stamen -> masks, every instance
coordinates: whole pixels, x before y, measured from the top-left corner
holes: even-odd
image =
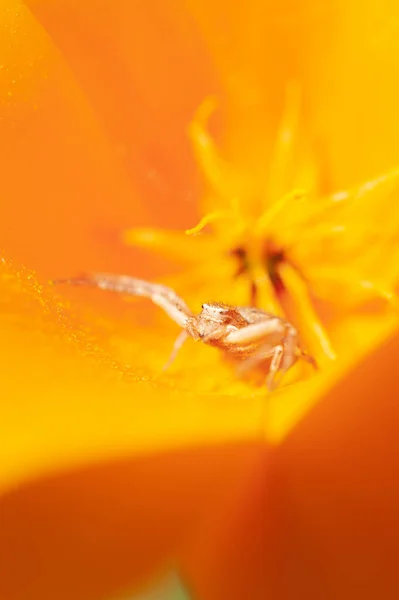
[[[387,302],[393,308],[398,309],[399,305],[399,300],[394,290],[378,282],[364,277],[361,270],[352,269],[348,269],[342,266],[334,267],[322,267],[310,270],[309,275],[314,283],[312,287],[317,295],[322,296],[321,291],[324,286],[326,290],[325,297],[331,296],[331,288],[335,282],[339,283],[345,291],[345,295],[340,297],[340,302],[345,304],[345,296],[350,298],[354,296],[363,302],[378,298]]]
[[[282,197],[289,184],[291,171],[293,166],[295,147],[297,142],[300,117],[301,103],[301,89],[297,82],[293,81],[287,88],[285,101],[285,105],[277,136],[276,143],[270,167],[270,172],[267,193],[270,202],[274,202],[278,198]]]
[[[184,232],[180,231],[156,229],[157,228],[135,228],[122,232],[122,240],[128,245],[143,248],[148,248],[159,253],[164,257],[181,262],[198,262],[198,256],[211,255],[217,251],[217,244],[215,239],[204,236],[194,240],[188,240]]]
[[[321,365],[326,362],[326,358],[333,361],[336,357],[330,340],[319,319],[313,307],[309,294],[307,286],[299,274],[297,270],[288,263],[282,263],[280,267],[280,272],[290,299],[292,300],[293,305],[292,309],[295,313],[299,328],[310,350],[311,355],[315,356],[317,363]]]
[[[188,130],[199,165],[207,180],[217,197],[216,201],[220,204],[230,206],[231,200],[239,191],[239,180],[236,173],[226,161],[222,158],[213,138],[207,130],[207,124],[210,117],[216,108],[217,102],[215,97],[210,96],[201,104],[194,118],[190,124]],[[213,199],[213,205],[215,205],[215,199]]]
[[[216,211],[208,214],[204,216],[196,226],[185,231],[186,235],[196,235],[202,232],[205,227],[209,224],[213,223],[217,221],[228,219],[232,219],[237,218],[233,211],[226,210],[224,211]]]
[[[271,280],[262,268],[256,265],[252,269],[252,280],[255,286],[256,292],[256,305],[269,312],[278,316],[283,316],[283,311],[281,306],[276,297]]]
[[[294,190],[284,195],[278,200],[272,203],[272,205],[263,214],[256,223],[256,232],[258,236],[265,237],[267,234],[277,216],[293,201],[303,198],[307,194],[306,190],[298,189],[294,189]]]

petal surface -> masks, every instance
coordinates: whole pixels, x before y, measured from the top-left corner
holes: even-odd
[[[15,260],[53,277],[60,273],[123,264],[119,245],[106,243],[128,219],[133,207],[136,215],[142,214],[130,184],[116,160],[100,122],[66,62],[51,39],[23,3],[16,0],[5,0],[0,8],[0,52],[2,68],[0,91],[0,157],[2,168],[1,197],[0,201],[2,217],[0,225],[1,245]]]
[[[106,461],[88,468],[53,475],[16,489],[0,498],[0,596],[9,600],[51,600],[56,592],[59,599],[96,600],[125,597],[174,566],[192,533],[203,528],[205,522],[220,520],[237,489],[245,486],[257,460],[259,448],[249,444],[215,446],[144,456],[117,461]]]
[[[148,211],[145,219],[132,210],[124,224],[124,228],[137,224],[160,225],[186,228],[196,212],[197,197],[195,167],[187,133],[187,127],[198,105],[207,94],[217,92],[218,86],[212,62],[195,20],[182,0],[173,0],[168,3],[152,0],[142,5],[125,0],[110,0],[79,2],[75,0],[62,0],[55,2],[44,0],[29,0],[27,3],[65,59],[103,126],[112,149],[118,157],[126,175]]]
[[[116,304],[106,304],[108,312],[96,313],[93,304],[81,305],[82,315],[90,313],[90,319],[72,315],[65,300],[61,301],[54,295],[54,289],[39,286],[31,272],[15,269],[4,261],[0,278],[1,318],[2,359],[1,436],[0,486],[7,487],[27,478],[74,464],[84,464],[89,461],[139,453],[228,441],[261,438],[263,434],[261,422],[262,397],[236,396],[238,384],[228,367],[209,371],[209,354],[202,347],[194,346],[194,364],[192,352],[188,352],[187,373],[184,368],[185,360],[178,371],[159,378],[163,364],[169,355],[174,337],[178,332],[172,329],[169,342],[164,333],[159,338],[156,326],[151,329],[141,329],[129,322],[133,307],[115,299]],[[230,380],[230,389],[220,394],[219,376]],[[150,320],[152,316],[142,312],[140,318]]]
[[[399,347],[397,334],[365,361],[323,399],[274,451],[265,450],[251,484],[236,495],[235,504],[217,532],[213,531],[196,539],[188,559],[187,574],[200,598],[214,600],[224,597],[235,599],[250,597],[256,600],[269,597],[285,600],[295,597],[317,599],[387,598],[394,600],[399,592],[397,565],[399,522],[397,514],[399,491],[396,474],[399,467],[399,454],[397,440],[398,402],[398,385],[395,368]]]

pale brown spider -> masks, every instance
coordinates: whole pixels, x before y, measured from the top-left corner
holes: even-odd
[[[75,285],[90,285],[106,290],[128,295],[147,297],[155,304],[161,307],[183,330],[177,338],[170,357],[165,368],[170,366],[183,344],[189,337],[220,349],[229,355],[241,361],[240,371],[243,372],[259,366],[263,363],[268,365],[266,384],[270,391],[277,386],[276,377],[279,372],[281,378],[301,357],[315,366],[315,361],[299,345],[297,332],[293,325],[284,319],[256,308],[246,307],[234,307],[219,303],[203,304],[200,314],[194,315],[183,300],[171,289],[166,286],[122,275],[95,274],[90,276],[59,281]]]

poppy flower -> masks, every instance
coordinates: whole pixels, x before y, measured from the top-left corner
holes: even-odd
[[[195,598],[396,598],[399,588],[396,557],[398,484],[396,337],[397,235],[397,104],[399,88],[393,75],[399,63],[395,8],[381,3],[284,3],[278,7],[262,3],[150,2],[140,7],[131,2],[6,1],[1,14],[1,63],[2,255],[0,282],[2,355],[0,590],[6,600],[111,598],[140,589],[177,565]],[[215,349],[188,343],[167,373],[161,371],[177,328],[153,307],[94,290],[50,285],[49,280],[98,271],[128,273],[151,280],[166,278],[195,311],[205,300],[220,299],[239,305],[252,301],[291,319],[320,368],[316,374],[295,366],[275,392],[240,378]],[[157,247],[158,255],[131,246]]]

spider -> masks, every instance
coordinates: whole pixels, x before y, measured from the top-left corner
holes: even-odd
[[[275,389],[286,372],[301,358],[316,366],[315,360],[300,347],[297,332],[294,326],[286,320],[257,308],[249,307],[231,306],[220,303],[203,303],[201,313],[194,315],[184,301],[170,287],[123,275],[96,274],[56,282],[75,285],[89,285],[102,289],[118,293],[149,298],[155,304],[162,308],[182,329],[174,344],[172,352],[164,368],[169,368],[183,344],[189,337],[218,348],[226,354],[241,361],[240,372],[244,372],[267,363],[266,385],[270,392]],[[278,383],[276,377],[280,375]]]

